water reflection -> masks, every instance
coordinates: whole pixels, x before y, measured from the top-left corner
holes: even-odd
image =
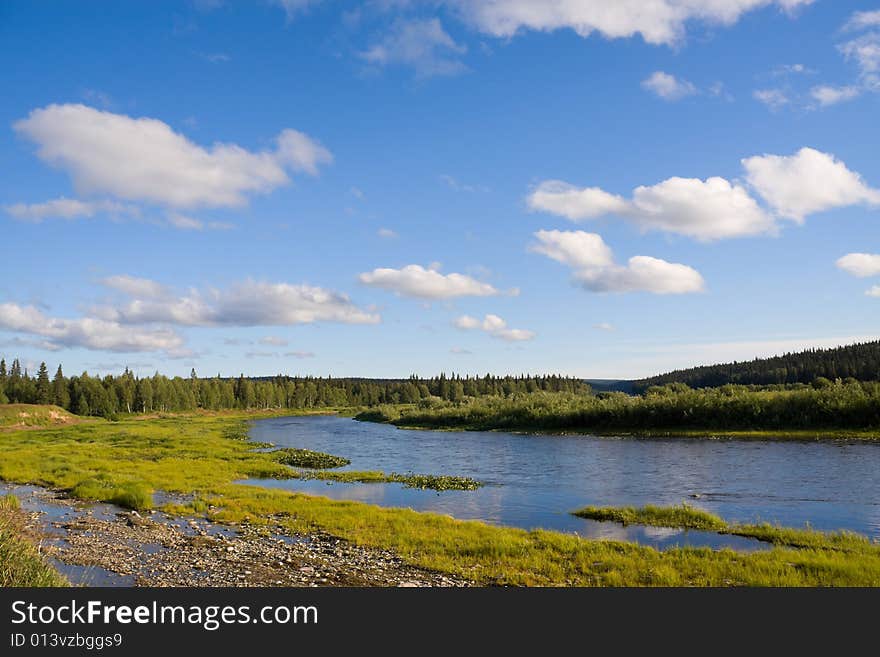
[[[328,484],[318,481],[258,481],[248,482],[382,505],[428,510],[457,517],[526,528],[543,527],[593,537],[635,540],[659,547],[690,544],[747,548],[755,541],[711,534],[627,527],[598,523],[570,516],[569,511],[587,505],[693,504],[735,522],[767,521],[793,526],[808,524],[821,529],[848,529],[880,538],[880,445],[839,442],[769,442],[679,439],[618,439],[587,436],[534,436],[489,432],[438,432],[398,430],[390,426],[356,422],[343,417],[272,418],[252,423],[251,439],[343,455],[353,461],[346,469],[449,474],[473,477],[491,484],[477,491],[426,491],[407,489],[398,484]]]

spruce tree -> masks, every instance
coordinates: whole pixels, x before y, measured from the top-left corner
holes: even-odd
[[[53,403],[58,406],[68,410],[70,406],[70,397],[65,379],[62,370],[62,366],[59,364],[52,383],[53,395]]]
[[[36,400],[38,404],[50,404],[53,400],[53,393],[48,374],[48,370],[45,362],[41,362],[38,372],[36,388],[37,396]]]

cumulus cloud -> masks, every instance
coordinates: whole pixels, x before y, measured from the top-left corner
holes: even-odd
[[[165,328],[137,328],[122,325],[118,322],[88,317],[84,318],[68,319],[50,317],[34,306],[23,306],[13,303],[1,303],[0,308],[0,328],[42,337],[48,341],[48,348],[73,347],[117,352],[174,351],[183,345],[183,339],[172,330]]]
[[[38,156],[47,163],[68,173],[80,194],[107,194],[120,199],[148,202],[177,208],[237,206],[245,203],[248,194],[268,192],[290,182],[289,172],[317,173],[318,167],[333,160],[328,150],[303,133],[289,129],[282,131],[276,139],[276,149],[253,152],[235,144],[215,143],[207,148],[194,143],[160,120],[148,118],[134,118],[77,104],[54,104],[32,111],[28,117],[13,124],[16,133],[38,144]]]
[[[857,11],[849,19],[844,27],[845,30],[861,30],[874,27],[880,27],[880,10],[872,10],[870,11]]]
[[[812,0],[623,0],[614,3],[603,0],[545,0],[539,3],[532,0],[445,0],[457,9],[464,18],[482,32],[498,37],[511,37],[522,31],[531,30],[548,32],[560,29],[570,29],[583,38],[597,32],[607,38],[627,38],[639,34],[647,43],[670,45],[680,42],[684,38],[687,24],[693,20],[712,25],[732,25],[745,13],[763,7],[773,6],[789,12],[812,3]]]
[[[530,208],[561,215],[575,221],[611,214],[622,216],[638,225],[643,230],[660,230],[689,236],[704,241],[764,233],[772,231],[774,224],[772,217],[762,210],[744,188],[719,177],[713,177],[705,180],[673,177],[652,186],[641,186],[635,189],[631,201],[596,188],[579,189],[558,181],[542,182],[527,200]]]
[[[811,88],[810,95],[821,107],[825,107],[854,99],[858,97],[863,91],[858,87],[852,86],[840,86],[818,85]]]
[[[701,274],[691,267],[647,256],[632,256],[625,267],[615,264],[610,250],[599,235],[577,231],[542,230],[535,233],[538,242],[532,245],[530,250],[547,256],[570,267],[574,273],[574,280],[585,289],[596,292],[628,292],[643,291],[659,294],[680,294],[700,292],[706,288]]]
[[[225,289],[211,288],[205,291],[193,290],[182,296],[167,295],[161,298],[140,298],[135,295],[128,302],[115,306],[97,307],[94,312],[105,319],[125,324],[165,323],[186,326],[281,326],[322,322],[336,322],[352,324],[372,324],[381,321],[378,314],[358,307],[344,294],[314,286],[244,280]]]
[[[613,214],[627,219],[645,231],[656,230],[688,236],[701,241],[773,233],[777,231],[779,217],[802,223],[806,215],[855,204],[880,205],[880,190],[869,187],[856,172],[850,170],[832,155],[804,147],[792,156],[763,155],[742,159],[748,185],[762,197],[769,209],[762,207],[745,186],[721,177],[704,179],[673,177],[654,185],[637,187],[629,200],[595,187],[580,188],[555,180],[541,182],[526,199],[531,210],[544,211],[577,221]]]
[[[100,280],[101,284],[129,296],[150,299],[163,298],[168,296],[170,292],[165,286],[155,281],[148,279],[135,277],[123,274],[110,276]]]
[[[865,292],[866,296],[874,297],[876,298],[880,297],[880,285],[875,285],[877,286],[873,286]]]
[[[863,253],[850,253],[838,259],[836,262],[837,267],[857,277],[867,277],[880,275],[880,255]]]
[[[36,223],[40,223],[48,219],[59,219],[70,220],[84,218],[91,218],[98,214],[105,213],[115,218],[126,217],[136,217],[140,215],[139,209],[133,206],[109,200],[100,200],[86,201],[61,197],[44,202],[31,204],[20,203],[4,206],[5,211],[15,219]]]
[[[806,215],[856,204],[880,205],[880,190],[873,189],[864,182],[859,174],[848,169],[844,163],[830,154],[804,147],[792,156],[764,155],[747,158],[742,161],[748,181],[779,215],[799,222],[803,221]]]
[[[566,182],[555,180],[541,182],[526,200],[531,209],[543,211],[559,215],[574,221],[594,218],[608,214],[622,214],[627,212],[630,206],[626,200],[619,196],[611,194],[597,187],[579,188]]]
[[[432,300],[436,300],[467,296],[476,296],[480,297],[498,295],[499,291],[490,284],[481,282],[470,276],[458,273],[442,274],[434,268],[427,269],[419,265],[412,264],[399,269],[381,268],[359,274],[359,280],[362,284],[387,290],[403,296]]]
[[[482,321],[476,318],[466,315],[458,317],[454,321],[454,325],[458,328],[464,330],[475,330],[479,329],[487,333],[492,337],[508,341],[525,341],[533,339],[536,334],[532,331],[521,329],[512,329],[507,327],[506,321],[497,315],[487,313]]]
[[[754,98],[765,105],[769,108],[774,111],[778,110],[787,105],[791,102],[787,94],[784,90],[776,88],[764,89],[756,90],[752,93]]]
[[[409,20],[399,19],[393,22],[388,32],[376,43],[360,54],[363,60],[375,66],[404,65],[412,67],[420,77],[426,77],[457,74],[466,69],[460,58],[467,50],[466,46],[457,43],[445,30],[437,18]]]
[[[593,329],[604,331],[608,331],[608,332],[616,330],[615,326],[610,323],[606,322],[601,322],[593,325]]]
[[[646,90],[664,100],[671,101],[675,101],[698,93],[697,88],[693,84],[686,80],[677,78],[675,76],[662,71],[655,71],[652,75],[642,81],[641,86]]]
[[[392,229],[386,228],[380,228],[377,232],[378,236],[384,239],[393,239],[398,237],[398,233]]]

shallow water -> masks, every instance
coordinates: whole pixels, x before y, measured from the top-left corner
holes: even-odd
[[[880,445],[839,441],[815,442],[722,440],[653,438],[645,439],[584,436],[535,436],[495,432],[443,432],[400,430],[393,427],[332,416],[270,418],[252,422],[250,439],[342,455],[353,461],[345,470],[376,470],[469,476],[489,484],[478,491],[429,491],[406,489],[399,484],[348,484],[295,480],[250,480],[246,483],[294,490],[388,506],[404,507],[529,529],[537,527],[572,532],[587,537],[633,540],[660,548],[683,544],[758,550],[765,546],[753,540],[702,532],[643,527],[627,527],[577,518],[569,512],[587,505],[691,504],[736,522],[767,521],[797,528],[808,524],[822,530],[849,529],[880,539]]]

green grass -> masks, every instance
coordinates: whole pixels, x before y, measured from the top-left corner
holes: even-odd
[[[755,525],[743,524],[730,524],[718,516],[683,503],[679,506],[663,507],[648,505],[641,507],[587,507],[572,513],[577,516],[594,520],[619,522],[625,526],[633,524],[709,531],[752,538],[776,545],[807,549],[832,550],[855,553],[880,549],[880,545],[857,533],[845,531],[835,532],[821,532],[808,527],[803,529],[784,527],[764,523]]]
[[[461,430],[499,430],[538,433],[585,433],[607,435],[722,437],[811,440],[840,438],[864,440],[880,440],[880,384],[842,384],[820,389],[764,390],[739,386],[694,390],[683,387],[662,388],[643,396],[632,396],[621,393],[604,393],[597,395],[541,392],[465,399],[460,402],[427,402],[416,405],[386,405],[367,410],[355,416],[358,420],[393,424],[402,428]]]
[[[278,462],[294,467],[313,469],[330,469],[342,467],[350,464],[350,460],[346,458],[325,453],[297,448],[283,448],[272,452]]]
[[[0,404],[0,428],[11,429],[26,427],[46,427],[63,424],[84,421],[84,419],[80,418],[57,406],[51,405],[11,404]]]
[[[575,516],[601,521],[612,521],[620,523],[626,526],[632,524],[693,529],[711,531],[716,531],[727,528],[727,524],[719,517],[707,512],[684,504],[679,506],[667,507],[661,507],[649,505],[640,508],[628,507],[599,507],[589,506],[574,512]]]
[[[78,484],[95,478],[102,483],[99,492],[138,483],[146,490],[159,490],[192,495],[192,503],[165,506],[170,512],[206,515],[216,522],[247,522],[268,528],[282,526],[291,532],[323,531],[359,545],[391,550],[411,564],[469,578],[481,584],[615,586],[722,586],[731,585],[794,586],[880,586],[880,547],[873,543],[853,541],[841,550],[841,539],[819,534],[811,544],[796,548],[776,546],[766,551],[745,554],[727,550],[680,548],[663,551],[625,542],[587,540],[571,535],[547,531],[527,531],[459,520],[443,515],[342,501],[281,490],[234,484],[237,479],[289,477],[291,468],[276,461],[271,452],[256,452],[248,442],[230,437],[229,429],[241,421],[241,416],[227,414],[73,425],[62,428],[24,430],[0,434],[0,478],[21,483],[32,483],[70,491]]]
[[[16,497],[8,495],[0,498],[0,587],[30,587],[67,586],[66,580],[42,558],[36,547],[26,538],[23,529],[23,517]]]
[[[390,475],[380,471],[349,471],[335,472],[322,470],[320,471],[298,471],[293,476],[300,479],[325,480],[344,483],[402,483],[407,488],[429,489],[438,491],[457,490],[471,491],[476,490],[483,486],[483,483],[468,477],[444,475],[414,474],[410,473],[406,474],[391,473]]]

